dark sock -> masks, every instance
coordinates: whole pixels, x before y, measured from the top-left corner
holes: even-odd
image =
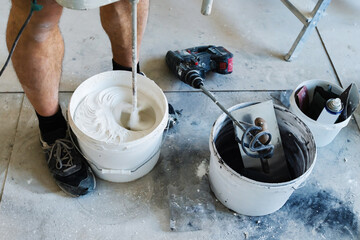
[[[132,67],[129,67],[123,66],[115,62],[113,58],[112,60],[113,68],[113,70],[119,70],[132,71]],[[137,67],[137,73],[140,73],[140,67],[138,62]]]
[[[58,139],[65,138],[66,134],[67,127],[67,123],[62,113],[60,105],[59,108],[57,112],[53,115],[48,117],[45,117],[40,115],[36,112],[39,122],[39,126],[41,134],[43,140],[49,144],[55,143],[53,142]]]

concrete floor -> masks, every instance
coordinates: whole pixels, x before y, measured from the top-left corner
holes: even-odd
[[[208,165],[210,155],[208,142],[212,124],[222,112],[208,98],[176,79],[170,72],[165,64],[164,58],[167,51],[208,44],[221,45],[234,53],[234,72],[230,75],[208,74],[205,86],[214,91],[223,104],[229,107],[242,102],[269,100],[286,90],[292,90],[303,81],[311,79],[323,79],[346,87],[353,81],[360,87],[360,46],[357,41],[360,37],[360,3],[355,0],[333,0],[317,28],[308,40],[298,58],[292,62],[285,62],[282,58],[290,48],[302,26],[298,20],[280,1],[240,0],[215,1],[212,14],[207,17],[200,15],[201,1],[172,0],[168,1],[152,0],[149,21],[141,52],[141,69],[164,90],[169,102],[181,113],[178,124],[168,134],[162,147],[160,160],[153,170],[146,176],[134,182],[122,184],[98,180],[97,190],[83,198],[68,198],[56,185],[48,172],[38,138],[37,119],[17,80],[15,73],[10,65],[0,80],[0,138],[2,143],[0,149],[0,239],[360,239],[360,162],[358,158],[360,110],[330,145],[319,149],[315,167],[305,186],[295,191],[288,201],[278,212],[262,217],[249,217],[235,214],[218,202],[208,189],[206,174],[202,180],[201,170]],[[109,42],[99,23],[98,10],[79,12],[65,9],[61,22],[66,48],[61,86],[61,104],[65,110],[71,94],[80,83],[89,77],[101,72],[111,70],[111,51]],[[187,186],[201,187],[209,196],[214,210],[206,216],[187,220],[202,222],[202,229],[197,231],[171,232],[168,185],[183,188]],[[5,38],[5,27],[10,6],[7,0],[0,9],[0,40]],[[7,57],[5,41],[0,41],[0,67]],[[306,11],[310,11],[314,2],[297,0],[296,5]]]

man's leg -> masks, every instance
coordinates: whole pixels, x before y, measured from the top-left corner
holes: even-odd
[[[131,70],[132,62],[132,29],[131,8],[131,4],[129,0],[121,0],[115,3],[104,6],[100,8],[100,14],[102,26],[109,37],[111,44],[113,56],[113,60],[119,65],[130,68]],[[138,15],[137,20],[138,24],[137,45],[138,46],[137,51],[139,54],[140,47],[145,30],[146,25],[148,16],[149,4],[149,0],[140,0],[137,6],[137,11]]]
[[[14,68],[25,93],[38,114],[45,116],[50,116],[56,113],[58,109],[58,89],[61,73],[61,69],[64,50],[64,43],[59,28],[58,23],[62,13],[62,7],[53,0],[39,0],[37,3],[43,6],[42,10],[34,13],[29,23],[21,36],[13,55],[12,60]],[[10,48],[14,40],[30,11],[30,1],[18,0],[12,0],[12,7],[10,13],[8,22],[6,39],[8,48]]]
[[[20,38],[13,55],[12,60],[17,75],[26,95],[35,109],[39,120],[40,136],[40,140],[47,157],[47,163],[50,171],[59,187],[68,194],[75,196],[84,195],[95,188],[95,179],[93,174],[83,158],[75,149],[67,134],[67,124],[59,108],[58,95],[64,49],[64,43],[59,28],[58,23],[62,13],[62,7],[53,0],[39,0],[38,4],[42,5],[43,9],[34,13]],[[12,0],[12,6],[9,17],[6,38],[9,49],[30,11],[30,0]]]

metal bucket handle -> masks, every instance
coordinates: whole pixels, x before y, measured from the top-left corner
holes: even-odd
[[[123,174],[130,175],[134,173],[149,162],[160,150],[160,148],[145,161],[138,166],[130,170],[131,169],[112,169],[100,168],[92,161],[85,156],[82,152],[78,146],[77,141],[77,140],[73,138],[73,134],[74,135],[68,123],[68,127],[70,138],[74,145],[77,151],[90,163],[94,166],[100,171],[105,174]],[[166,132],[164,129],[164,132],[160,146],[163,144],[168,134],[169,127],[167,127],[166,128]],[[168,118],[168,121],[167,126],[168,126],[170,120]]]

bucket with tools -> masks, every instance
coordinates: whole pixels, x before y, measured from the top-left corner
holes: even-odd
[[[290,110],[300,118],[310,129],[314,136],[317,147],[323,147],[331,143],[343,127],[346,127],[350,120],[352,114],[355,110],[359,102],[359,95],[358,90],[355,84],[350,84],[350,86],[344,89],[333,83],[322,80],[308,80],[297,86],[290,97]],[[339,105],[339,109],[336,111],[331,111],[327,105],[332,104],[332,106]]]
[[[269,164],[270,168],[265,172],[260,168],[251,167],[247,168],[244,165],[238,144],[235,140],[236,136],[233,123],[226,114],[222,114],[215,122],[211,131],[209,142],[211,155],[210,156],[209,178],[211,188],[218,200],[230,209],[238,213],[251,216],[259,216],[269,214],[275,212],[283,206],[291,195],[293,191],[301,186],[311,173],[316,161],[316,148],[314,139],[308,127],[296,116],[286,109],[274,104],[274,109],[280,133],[284,155],[283,157],[276,159],[275,164]],[[233,106],[229,110],[234,116],[238,110],[256,105],[255,103],[244,103]]]

